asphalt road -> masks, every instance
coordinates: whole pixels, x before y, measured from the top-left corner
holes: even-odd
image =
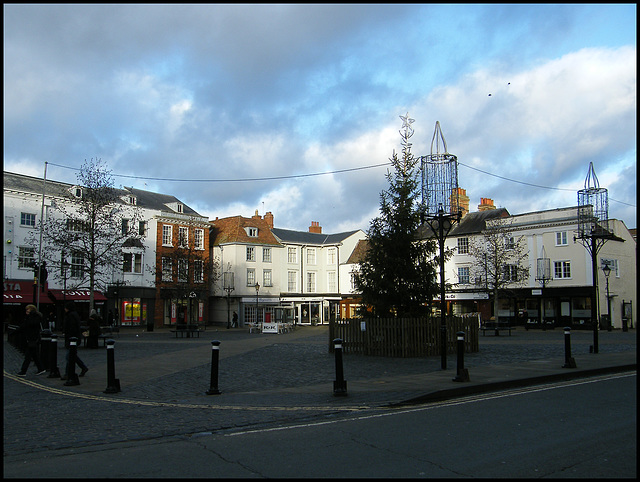
[[[292,422],[208,432],[204,423],[202,432],[178,433],[151,439],[62,448],[4,458],[4,477],[152,477],[156,478],[171,477],[330,477],[455,477],[588,478],[637,477],[636,373],[625,373],[517,389],[400,409],[384,408],[358,413],[330,414]],[[127,416],[135,424],[136,409]]]

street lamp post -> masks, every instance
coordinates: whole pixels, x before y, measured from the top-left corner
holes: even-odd
[[[223,273],[223,288],[227,293],[227,304],[228,312],[227,329],[231,328],[230,327],[230,294],[234,289],[234,273],[230,271]]]
[[[609,277],[611,273],[611,269],[606,262],[602,269],[606,279],[606,286],[607,308],[608,320],[607,327],[607,331],[611,331],[612,327],[611,308],[609,288]]]
[[[258,282],[257,281],[255,285],[256,293],[256,326],[259,322],[258,311],[258,297],[260,286]]]
[[[431,144],[431,155],[422,157],[422,202],[423,218],[431,229],[433,235],[437,237],[439,244],[440,292],[440,330],[441,368],[446,370],[447,360],[447,342],[445,284],[445,241],[452,228],[454,223],[460,221],[462,214],[460,210],[457,168],[457,156],[448,153],[446,142],[442,133],[439,122],[436,122],[435,129]]]
[[[436,228],[437,232],[439,247],[440,290],[440,327],[441,345],[440,349],[441,353],[441,368],[446,370],[447,360],[447,338],[446,315],[445,284],[445,256],[444,251],[446,238],[452,226],[451,216],[445,215],[443,209],[440,208],[431,228]]]

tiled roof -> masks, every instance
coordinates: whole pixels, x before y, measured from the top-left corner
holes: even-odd
[[[497,218],[511,216],[505,208],[498,208],[491,210],[472,212],[465,215],[460,222],[455,224],[448,236],[461,236],[479,233],[485,229],[486,221]],[[429,225],[425,223],[418,229],[417,236],[418,239],[427,239],[433,237],[433,232]]]
[[[240,216],[234,216],[209,222],[212,226],[210,237],[210,243],[213,245],[218,245],[230,243],[241,243],[271,245],[280,245],[278,241],[273,235],[270,230],[269,224],[263,219],[253,218],[247,218]],[[258,228],[258,237],[250,237],[245,229],[251,227]]]
[[[40,178],[4,171],[3,180],[3,188],[13,190],[41,195],[43,190],[43,185],[46,186],[46,196],[73,198],[69,190],[75,185],[47,179],[45,184],[41,178]],[[136,197],[136,205],[148,209],[166,212],[175,212],[166,205],[172,203],[179,203],[183,205],[183,214],[195,216],[200,216],[197,212],[174,196],[156,193],[133,188],[127,188],[123,189],[115,189],[120,197],[132,194]]]
[[[311,245],[317,245],[317,246],[338,244],[359,231],[358,230],[335,234],[312,233],[303,231],[296,231],[278,228],[273,228],[272,231],[275,236],[283,243]]]
[[[364,260],[365,255],[368,248],[368,240],[359,240],[349,258],[347,261],[347,264],[355,264],[359,263]]]

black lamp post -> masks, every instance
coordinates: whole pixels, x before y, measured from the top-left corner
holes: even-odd
[[[610,300],[609,285],[609,277],[611,273],[611,269],[608,263],[606,263],[602,269],[606,279],[606,287],[607,307],[608,321],[607,328],[610,332],[612,327],[611,308]]]
[[[227,293],[227,304],[228,312],[227,329],[231,328],[230,327],[230,294],[234,289],[234,273],[230,271],[223,273],[223,288]]]
[[[440,349],[441,355],[441,368],[444,370],[447,366],[447,338],[446,315],[445,284],[445,258],[444,251],[446,238],[450,231],[453,225],[452,220],[458,216],[446,215],[440,206],[436,217],[427,220],[435,235],[437,235],[439,246],[440,291],[440,329],[441,345]]]
[[[257,281],[255,285],[256,293],[256,326],[259,322],[258,311],[258,297],[260,286],[258,282]]]

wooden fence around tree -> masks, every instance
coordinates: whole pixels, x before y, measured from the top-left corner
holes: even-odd
[[[331,321],[329,328],[329,351],[334,352],[334,339],[338,338],[342,340],[342,352],[374,356],[397,357],[422,357],[440,355],[440,339],[441,335],[440,326],[440,318],[356,318]],[[447,348],[448,354],[455,354],[457,350],[457,332],[465,332],[465,353],[479,352],[479,313],[460,316],[447,317]]]

